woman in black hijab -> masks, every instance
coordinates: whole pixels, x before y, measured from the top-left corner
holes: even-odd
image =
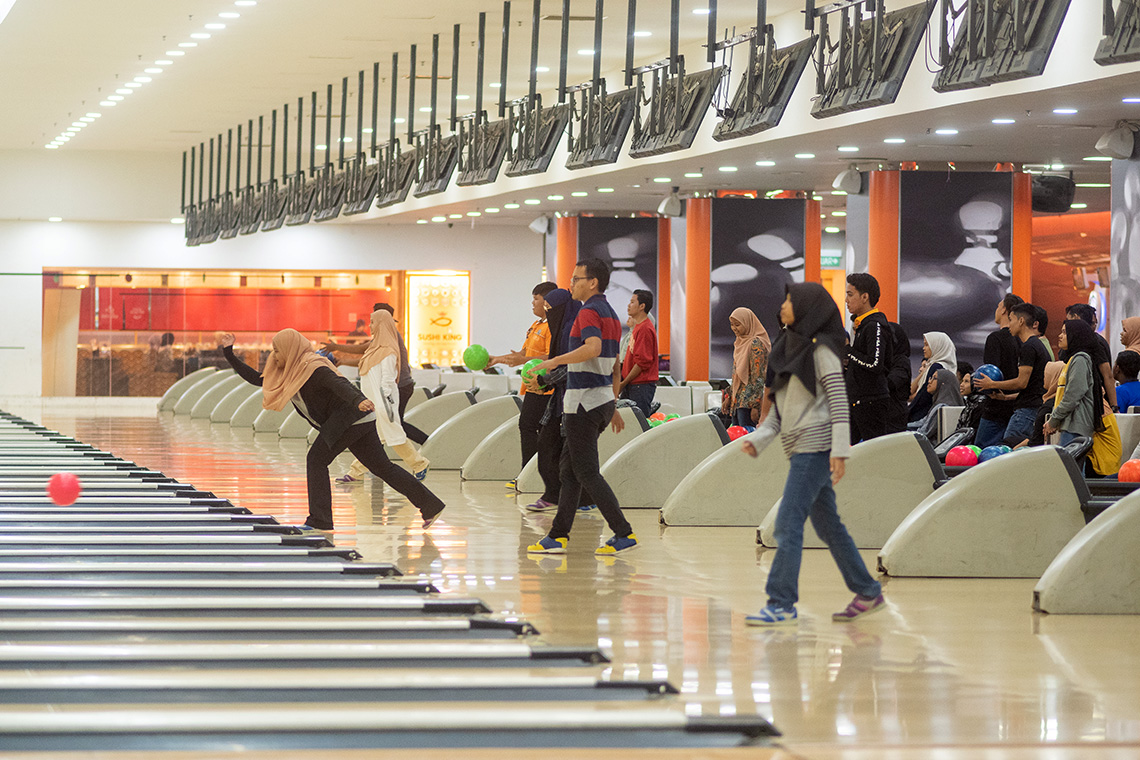
[[[778,547],[767,581],[768,603],[759,613],[745,617],[748,624],[762,626],[794,624],[797,618],[798,584],[805,521],[810,517],[814,529],[828,546],[848,587],[857,596],[845,609],[832,615],[834,621],[850,621],[885,607],[880,584],[871,577],[851,537],[838,516],[833,485],[843,477],[850,446],[847,398],[841,360],[845,353],[846,335],[837,305],[826,288],[813,282],[789,286],[780,316],[785,328],[776,339],[770,358],[774,401],[770,412],[752,440],[744,444],[745,451],[754,457],[779,434],[790,468],[774,529]]]

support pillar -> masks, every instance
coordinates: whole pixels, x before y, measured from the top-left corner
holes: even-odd
[[[712,198],[696,198],[687,201],[686,250],[685,279],[686,285],[685,380],[708,380],[710,325],[711,230]]]
[[[554,281],[561,287],[570,288],[570,281],[578,256],[578,216],[563,216],[556,219],[556,244],[555,271],[549,274],[553,275]]]
[[[900,177],[898,171],[872,171],[869,180],[870,210],[868,230],[868,270],[878,281],[881,294],[878,307],[890,321],[898,321],[899,308],[898,295],[899,273],[899,217]]]
[[[667,217],[658,219],[657,291],[655,295],[657,332],[658,336],[658,351],[663,354],[669,353],[671,331],[670,318],[672,270],[671,263],[671,220]]]

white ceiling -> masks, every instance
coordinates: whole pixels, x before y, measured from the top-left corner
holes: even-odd
[[[391,54],[398,53],[405,73],[410,43],[418,44],[418,75],[430,75],[431,34],[440,34],[440,74],[450,75],[452,24],[462,23],[460,93],[469,96],[460,112],[474,109],[476,23],[479,11],[487,11],[486,82],[498,82],[502,5],[491,0],[424,0],[408,5],[378,0],[260,0],[254,7],[237,7],[229,0],[18,0],[0,27],[0,96],[8,107],[0,124],[0,149],[36,150],[89,110],[103,115],[59,151],[144,151],[171,155],[171,172],[177,172],[182,151],[248,119],[265,115],[302,95],[319,89],[322,116],[325,84],[335,83],[334,114],[338,114],[340,78],[350,76],[348,135],[355,135],[356,72],[381,62],[380,123],[386,125]],[[988,168],[998,161],[1075,165],[1079,182],[1107,182],[1108,165],[1085,162],[1099,133],[1129,113],[1120,98],[1140,95],[1136,65],[1113,67],[1110,78],[1049,86],[1057,76],[999,99],[981,90],[974,99],[945,97],[936,107],[875,109],[858,119],[804,120],[814,82],[810,66],[784,121],[800,125],[721,145],[706,138],[716,120],[710,115],[694,150],[640,163],[624,160],[612,168],[574,173],[553,170],[542,177],[410,202],[376,217],[388,222],[410,222],[443,214],[476,212],[531,197],[542,203],[479,220],[512,221],[553,212],[653,210],[668,187],[651,179],[666,176],[685,193],[725,187],[827,191],[833,176],[855,158],[880,158],[889,162],[917,160],[921,168],[942,168],[951,160],[963,168]],[[512,10],[509,98],[526,94],[529,65],[531,1],[514,0]],[[652,34],[637,40],[638,65],[666,57],[668,49],[668,0],[640,0],[638,29]],[[113,109],[97,105],[118,85],[132,79],[214,21],[228,25],[181,56]],[[603,69],[615,89],[624,59],[626,3],[606,0]],[[544,21],[541,31],[539,89],[550,103],[557,87],[559,22]],[[691,13],[706,0],[682,0],[682,46],[693,69],[702,67],[706,18]],[[803,38],[802,0],[768,0],[781,45]],[[591,58],[575,51],[592,46],[592,22],[571,23],[569,83],[590,77]],[[732,34],[754,24],[755,0],[719,0],[719,28]],[[1069,56],[1091,59],[1091,50],[1065,50],[1060,44],[1048,71],[1063,77]],[[1099,14],[1100,0],[1072,0],[1067,27],[1077,14]],[[1092,209],[1107,208],[1107,191],[1079,190],[1078,198]],[[593,16],[594,0],[571,0],[571,15]],[[1055,116],[1051,110],[1061,104],[1081,109],[1078,117]],[[440,84],[440,116],[447,114],[450,83]],[[429,82],[419,79],[416,106],[427,105]],[[907,82],[926,77],[920,51]],[[1007,114],[1019,119],[1014,127],[995,127],[990,120]],[[543,0],[543,14],[561,14],[561,0]],[[905,146],[883,145],[887,133],[907,136]],[[958,128],[956,137],[941,137],[929,133],[943,125]],[[406,80],[401,83],[398,115],[407,115]],[[491,111],[499,90],[485,87],[485,107]],[[824,195],[829,212],[841,208],[842,199]],[[859,154],[838,153],[839,145],[858,145]],[[777,161],[772,169],[754,166],[760,158]],[[240,12],[239,19],[218,19],[219,12]],[[799,152],[816,153],[813,161],[793,158]],[[418,128],[426,125],[428,114],[416,113]],[[704,170],[702,178],[684,179],[682,174]],[[597,187],[614,187],[615,194],[598,195]],[[735,174],[718,172],[720,166],[737,166]],[[365,109],[371,109],[369,78]]]

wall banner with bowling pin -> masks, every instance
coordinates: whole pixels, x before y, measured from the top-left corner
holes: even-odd
[[[646,289],[657,295],[658,245],[658,221],[656,217],[580,217],[578,221],[578,260],[596,257],[605,260],[611,267],[611,281],[605,295],[624,325],[627,307],[634,290]],[[657,320],[656,306],[650,315]]]
[[[1120,338],[1121,322],[1124,318],[1140,316],[1140,158],[1135,153],[1131,159],[1112,161],[1111,178],[1111,221],[1109,317],[1105,333],[1115,356],[1123,347]]]
[[[947,333],[956,346],[958,360],[980,365],[985,339],[995,328],[993,321],[995,306],[1010,289],[1012,274],[1013,174],[1007,172],[903,171],[900,177],[899,208],[899,259],[898,306],[899,322],[910,337],[914,362],[921,361],[923,333],[934,331]]]
[[[715,198],[712,203],[711,248],[709,377],[728,378],[732,375],[734,334],[729,326],[729,316],[738,306],[753,310],[771,337],[779,332],[778,312],[788,284],[805,282],[805,226],[808,201],[796,198],[777,199]],[[819,238],[816,234],[814,255],[817,262],[819,257]],[[818,226],[818,212],[814,212],[814,223]]]

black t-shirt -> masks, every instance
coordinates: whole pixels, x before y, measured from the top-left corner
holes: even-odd
[[[1015,402],[1015,409],[1036,408],[1042,404],[1042,399],[1045,392],[1044,383],[1044,376],[1045,366],[1049,360],[1049,355],[1039,338],[1032,336],[1021,345],[1018,363],[1020,367],[1027,366],[1032,368],[1027,386],[1018,392],[1018,396]]]
[[[991,333],[987,338],[984,349],[983,358],[984,363],[993,364],[1003,373],[1003,379],[1009,380],[1018,375],[1019,343],[1005,327]],[[1016,407],[1013,401],[1003,401],[987,396],[982,407],[982,418],[997,421],[1007,421]]]

